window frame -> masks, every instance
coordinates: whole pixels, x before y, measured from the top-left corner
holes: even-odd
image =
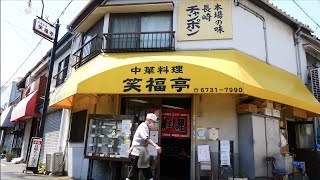
[[[65,82],[66,76],[67,78],[69,64],[70,60],[70,55],[67,55],[64,59],[59,62],[58,65],[57,73],[54,77],[56,78],[56,83],[55,87],[57,87]],[[62,77],[60,79],[60,77],[62,73]]]
[[[128,16],[132,16],[133,13],[136,17],[140,18],[138,19],[139,27],[139,31],[136,32],[141,32],[141,18],[147,14],[147,15],[154,14],[162,13],[166,14],[170,14],[170,19],[171,17],[170,22],[171,20],[170,29],[169,31],[173,31],[173,11],[161,11],[159,12],[146,12],[130,13],[110,13],[110,16],[108,26],[108,32],[111,33],[117,33],[115,32],[111,32],[112,28],[112,21],[115,15],[116,16],[124,16],[124,15]]]

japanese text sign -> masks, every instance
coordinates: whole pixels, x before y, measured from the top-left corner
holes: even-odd
[[[190,110],[184,109],[163,109],[162,114],[161,134],[162,138],[175,138],[186,139],[190,139]]]
[[[232,11],[231,0],[205,0],[201,1],[197,0],[198,1],[194,1],[180,2],[178,4],[178,33],[178,41],[197,40],[224,39],[232,39]]]
[[[36,137],[32,138],[32,145],[30,150],[30,154],[27,166],[30,167],[37,167],[39,159],[42,143],[42,138],[34,138]]]
[[[202,78],[207,76],[206,72],[198,66],[193,66],[187,65],[183,63],[170,64],[160,64],[140,65],[132,66],[124,71],[122,71],[121,75],[116,75],[119,77],[122,75],[129,74],[118,81],[122,84],[118,87],[122,87],[122,93],[133,94],[138,94],[136,93],[144,94],[148,94],[152,93],[156,94],[167,93],[242,93],[243,91],[242,87],[235,85],[238,83],[233,83],[230,81],[225,82],[217,83],[213,86],[208,86],[209,82]],[[228,83],[233,84],[233,86],[218,85]]]
[[[37,19],[34,19],[33,29],[36,34],[38,34],[43,37],[49,40],[54,40],[55,36],[55,27],[51,25],[51,24],[40,18],[35,18]]]

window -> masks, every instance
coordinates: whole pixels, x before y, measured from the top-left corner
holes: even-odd
[[[67,56],[66,58],[59,62],[58,66],[57,75],[55,76],[56,78],[56,86],[58,86],[64,82],[65,82],[65,81],[67,74],[69,62],[69,57],[71,56]]]
[[[109,43],[112,48],[137,48],[168,47],[170,44],[170,36],[160,32],[162,32],[172,31],[172,12],[159,12],[155,13],[142,13],[120,14],[111,14],[110,31],[112,33],[128,33],[124,35],[116,35],[110,38],[113,40]],[[158,32],[160,33],[152,34],[150,32]]]
[[[82,58],[84,58],[92,53],[97,50],[99,50],[100,51],[102,47],[102,37],[104,21],[104,18],[101,18],[98,22],[85,33],[83,37],[83,43],[81,44],[85,45],[82,50],[81,55]],[[97,41],[88,42],[96,35],[97,35],[99,40]],[[86,45],[84,44],[89,43]]]
[[[87,116],[87,110],[83,110],[78,112],[72,113],[72,118],[70,134],[70,142],[83,142],[84,140],[85,128]]]

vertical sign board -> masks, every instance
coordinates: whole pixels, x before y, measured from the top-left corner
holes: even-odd
[[[43,142],[42,138],[34,137],[33,137],[31,141],[32,141],[31,150],[30,148],[30,153],[27,165],[27,169],[30,168],[36,168],[38,167],[38,163],[40,154],[41,148]]]
[[[232,39],[232,0],[194,0],[192,1],[178,2],[178,28],[179,32],[178,37],[178,41],[201,40],[220,39]]]

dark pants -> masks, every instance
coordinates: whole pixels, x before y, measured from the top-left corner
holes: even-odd
[[[152,172],[150,167],[146,168],[138,168],[137,164],[138,162],[139,156],[132,156],[131,160],[132,166],[132,167],[129,173],[128,178],[128,179],[133,180],[138,180],[139,178],[139,174],[140,170],[142,171],[144,176],[146,180],[148,180],[152,178],[153,178]]]

